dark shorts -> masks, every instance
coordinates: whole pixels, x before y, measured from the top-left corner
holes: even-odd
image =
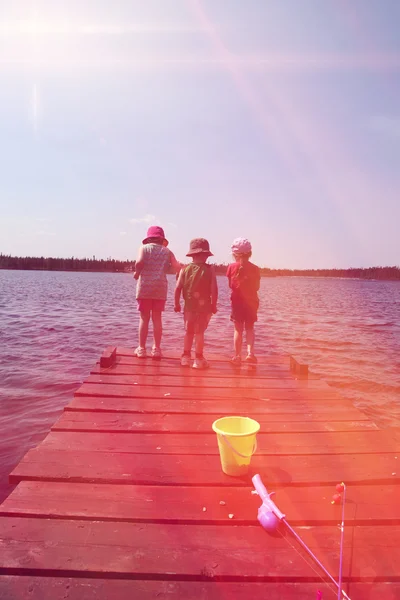
[[[257,320],[257,308],[253,307],[241,302],[232,302],[231,315],[231,321],[239,323],[246,325],[253,325]]]
[[[142,312],[148,312],[152,311],[160,312],[165,310],[165,306],[166,302],[165,300],[153,299],[137,299],[138,310]]]
[[[189,333],[204,333],[206,330],[211,317],[211,313],[204,313],[188,311],[184,311],[184,319],[186,331]]]

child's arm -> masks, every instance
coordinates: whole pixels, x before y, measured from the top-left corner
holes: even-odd
[[[228,278],[229,288],[231,289],[232,285],[231,287],[231,273],[230,264],[227,269],[227,273],[226,274]]]
[[[172,251],[170,251],[170,262],[172,267],[175,271],[176,273],[180,273],[179,272],[183,266],[176,258]]]
[[[258,291],[260,288],[261,275],[261,271],[258,267],[256,282],[255,280],[256,287],[256,291]]]
[[[216,275],[214,267],[212,267],[211,274],[212,274],[211,289],[211,297],[212,309],[212,313],[215,314],[217,313],[218,289]]]
[[[139,278],[140,274],[143,269],[144,261],[143,247],[141,246],[139,250],[137,259],[135,264],[135,268],[134,277],[137,280]]]
[[[180,298],[183,287],[183,281],[184,277],[183,273],[184,273],[183,269],[181,269],[176,285],[175,289],[174,298],[174,311],[177,312],[181,312]]]

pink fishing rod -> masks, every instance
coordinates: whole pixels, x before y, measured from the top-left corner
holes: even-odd
[[[254,487],[261,499],[262,503],[258,510],[258,520],[264,529],[271,532],[276,530],[280,522],[285,524],[295,538],[302,547],[320,568],[335,586],[338,590],[338,600],[342,596],[347,600],[351,600],[342,587],[343,544],[344,520],[344,503],[343,501],[341,536],[339,575],[339,584],[335,579],[301,538],[286,520],[286,515],[280,511],[271,498],[274,492],[269,493],[262,482],[260,475],[256,474],[252,479]],[[319,591],[317,597],[323,597]],[[343,491],[345,491],[345,487],[342,483],[343,487]]]

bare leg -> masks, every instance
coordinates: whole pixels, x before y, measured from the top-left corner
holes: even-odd
[[[160,348],[161,344],[162,332],[162,313],[163,312],[159,311],[152,310],[153,333],[154,337],[154,347],[156,348]]]
[[[204,344],[204,332],[197,332],[195,335],[195,347],[196,357],[201,357],[203,356]]]
[[[193,343],[194,333],[190,331],[186,331],[184,338],[184,354],[190,355],[191,354],[191,350]]]
[[[254,347],[255,337],[254,328],[254,324],[247,324],[246,327],[246,333],[247,353],[253,355],[254,353]]]
[[[150,317],[150,311],[140,311],[139,335],[139,346],[145,349],[147,340],[148,333],[148,329]]]
[[[243,323],[237,322],[235,320],[234,325],[234,347],[235,355],[237,356],[241,356],[242,349],[243,331]]]

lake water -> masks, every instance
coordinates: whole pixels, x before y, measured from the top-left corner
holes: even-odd
[[[0,499],[8,493],[7,475],[27,450],[45,435],[103,350],[108,345],[136,346],[138,318],[134,297],[135,285],[132,275],[124,274],[0,270],[0,342],[1,346],[0,379]],[[310,368],[366,412],[382,427],[400,426],[400,282],[384,282],[341,279],[295,278],[262,278],[260,294],[259,321],[257,325],[257,354],[290,352],[309,364]],[[219,277],[219,312],[212,320],[206,335],[206,351],[224,353],[229,358],[232,354],[232,325],[229,321],[229,296],[226,277]],[[169,299],[164,320],[164,350],[181,348],[183,336],[182,316],[174,313],[172,307],[173,276],[171,277]]]

